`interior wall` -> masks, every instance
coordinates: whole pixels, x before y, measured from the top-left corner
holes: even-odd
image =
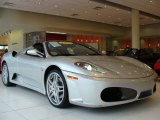
[[[150,47],[154,49],[158,48],[157,47],[157,44],[160,44],[160,39],[159,40],[160,36],[160,23],[155,23],[157,24],[152,24],[148,25],[140,26],[140,42],[141,48],[148,48],[147,44],[151,43],[151,46]],[[115,38],[119,40],[115,40],[118,42],[118,48],[125,48],[126,45],[130,45],[128,46],[131,47],[131,28],[127,28],[129,29],[127,30],[128,32],[127,31],[125,35],[126,36],[120,37]],[[115,46],[114,44],[114,40],[112,40],[112,51],[114,47]],[[157,37],[158,37],[156,40],[155,38]],[[150,38],[147,38],[148,37]]]
[[[0,45],[8,45],[8,35],[6,35],[1,37],[0,38]]]
[[[24,34],[28,32],[39,31],[43,31],[41,30],[48,31],[54,31],[65,32],[71,34],[95,35],[99,35],[107,37],[116,37],[118,41],[118,39],[131,38],[131,28],[127,28],[110,25],[106,24],[88,21],[75,19],[50,15],[21,11],[13,10],[2,8],[0,8],[0,27],[1,25],[0,33],[4,32],[6,30],[15,30],[22,29],[23,31],[23,39],[21,40],[22,46],[18,48],[21,48],[25,46],[24,38],[25,40]],[[143,36],[160,35],[160,24],[153,24],[151,25],[140,26],[140,35]],[[104,48],[103,44],[108,44],[107,45],[107,49],[111,49],[110,40],[107,40],[107,43],[106,42],[106,41],[102,41],[101,48],[103,47]],[[3,39],[1,38],[0,38],[1,41]],[[112,44],[112,49],[113,49],[113,45]]]
[[[141,37],[152,36],[160,36],[160,23],[155,23],[157,24],[153,24],[140,26],[140,35]],[[118,37],[118,39],[122,39],[131,38],[131,34],[132,36],[131,32],[131,28],[129,28],[131,27],[127,28],[125,33],[126,33],[124,36],[120,37]]]
[[[160,23],[156,23],[158,24],[153,24],[149,25],[141,26],[141,37],[146,36],[159,36],[160,34]]]
[[[74,19],[63,17],[56,16],[43,14],[28,12],[23,11],[13,10],[2,8],[0,8],[0,27],[1,25],[0,33],[4,32],[4,30],[10,30],[14,31],[11,36],[10,35],[10,39],[14,38],[14,40],[10,40],[9,47],[11,47],[10,50],[12,49],[16,50],[24,48],[25,44],[25,38],[24,34],[30,32],[37,31],[43,31],[41,30],[48,31],[54,31],[63,32],[71,34],[93,35],[110,36],[123,36],[125,33],[125,29],[127,28],[100,23],[82,20]],[[20,33],[22,34],[21,37],[15,37],[13,34],[17,34],[20,36]],[[15,33],[15,29],[17,31],[19,31],[18,33]],[[104,49],[106,48],[103,46],[100,47]],[[21,32],[18,30],[20,29],[22,30]],[[19,44],[13,44],[14,42]],[[102,42],[101,46],[102,45],[104,45]],[[103,42],[105,43],[106,44],[104,40]]]
[[[36,13],[28,12],[13,10],[2,8],[0,8],[0,12],[1,24],[8,24],[12,25],[17,24],[26,24],[32,26],[41,26],[42,28],[57,29],[62,29],[63,31],[65,30],[70,32],[71,31],[77,31],[93,33],[102,34],[106,35],[106,36],[110,34],[115,35],[123,35],[124,33],[125,28],[101,23],[94,22],[82,20],[74,19],[63,17],[55,16],[51,15],[41,14]]]
[[[25,47],[23,45],[24,41],[23,43],[24,36],[23,35],[24,31],[22,30],[15,30],[11,32],[12,33],[7,36],[9,36],[9,40],[8,49],[9,51],[13,50],[16,51],[21,50]]]

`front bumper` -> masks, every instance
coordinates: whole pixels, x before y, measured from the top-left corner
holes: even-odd
[[[156,73],[149,77],[136,79],[116,79],[100,78],[92,77],[84,75],[73,73],[65,71],[62,71],[67,83],[69,94],[69,99],[70,103],[82,106],[91,107],[103,107],[116,105],[123,104],[146,98],[147,97],[151,96],[155,91],[155,87],[156,83],[155,80],[157,77]],[[136,95],[134,98],[130,99],[116,101],[112,102],[113,101],[107,102],[103,100],[102,101],[101,95],[102,91],[107,88],[112,88],[110,87],[124,88],[128,88],[136,91]],[[71,75],[77,77],[78,79],[79,80],[75,80],[67,78],[67,75]]]

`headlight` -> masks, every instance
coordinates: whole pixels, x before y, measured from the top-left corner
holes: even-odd
[[[83,69],[94,72],[105,73],[108,71],[104,68],[90,64],[91,63],[81,62],[77,62],[73,64]]]

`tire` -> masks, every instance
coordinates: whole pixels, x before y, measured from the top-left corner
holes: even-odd
[[[68,91],[67,85],[64,77],[62,73],[58,70],[51,70],[47,76],[46,81],[46,93],[49,101],[54,107],[61,108],[65,108],[69,106]]]
[[[9,81],[9,72],[8,68],[7,63],[4,63],[2,67],[2,80],[4,85],[9,87],[10,86],[14,86],[16,85],[12,83],[10,82]]]

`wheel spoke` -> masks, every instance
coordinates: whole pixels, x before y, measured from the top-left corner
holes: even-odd
[[[50,80],[48,80],[48,83],[51,88],[53,86],[53,82]]]
[[[55,98],[58,105],[60,102],[59,95],[60,94],[56,93]]]
[[[51,91],[49,94],[49,98],[52,98],[54,95],[54,91]]]
[[[53,79],[54,75],[52,75],[48,78],[51,80]]]
[[[54,75],[54,83],[57,84],[58,82],[58,76],[56,75]]]
[[[59,98],[63,98],[64,95],[62,93],[59,97]]]
[[[62,86],[58,86],[58,90],[59,94],[60,92],[64,92],[64,87]]]
[[[55,97],[50,99],[53,100],[55,104],[56,102],[57,104]]]
[[[56,86],[60,89],[64,89],[64,86]]]
[[[2,71],[2,79],[5,84],[7,84],[8,78],[8,69],[6,65],[4,65]]]

